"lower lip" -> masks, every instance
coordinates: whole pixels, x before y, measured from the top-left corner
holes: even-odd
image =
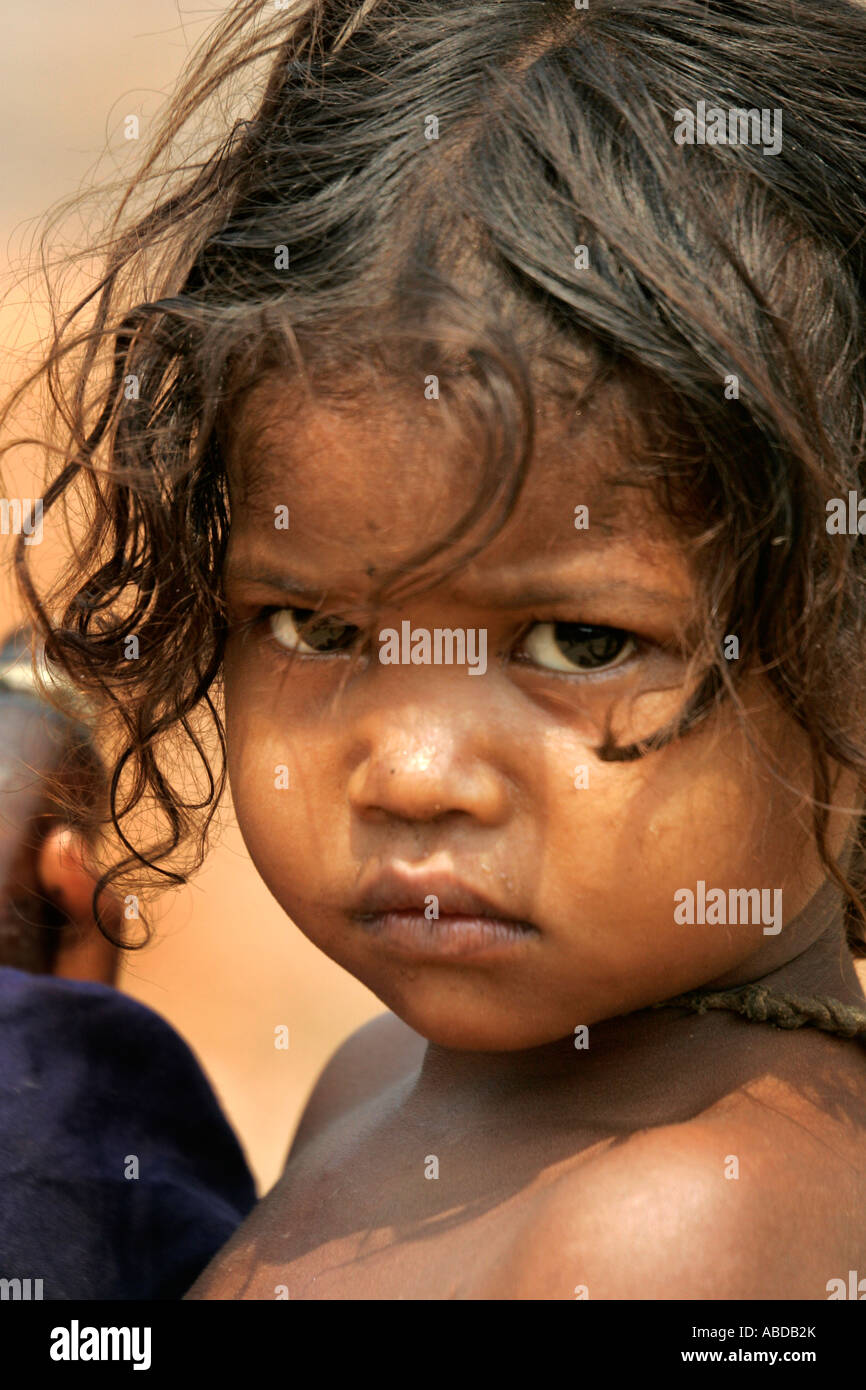
[[[360,919],[363,928],[382,945],[400,954],[417,958],[440,958],[490,957],[508,953],[525,945],[540,934],[535,927],[514,921],[480,917],[443,916],[429,921],[422,912],[394,911]]]

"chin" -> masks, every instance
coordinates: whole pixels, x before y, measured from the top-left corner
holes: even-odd
[[[571,1030],[539,1029],[537,1020],[515,1021],[513,1014],[503,1005],[499,1010],[483,1004],[459,1004],[448,989],[440,989],[438,999],[421,998],[411,989],[377,989],[370,982],[366,982],[388,1008],[417,1033],[436,1046],[457,1051],[500,1052],[517,1052],[549,1044]]]

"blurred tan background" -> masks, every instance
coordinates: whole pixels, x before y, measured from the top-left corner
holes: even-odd
[[[204,870],[189,886],[161,899],[155,944],[127,958],[119,987],[167,1017],[197,1053],[235,1127],[262,1191],[275,1180],[310,1087],[335,1046],[383,1006],[362,986],[311,946],[283,913],[257,877],[227,807],[221,817],[223,828]],[[36,223],[50,207],[98,173],[111,180],[123,176],[136,149],[123,136],[124,117],[137,114],[143,142],[190,51],[223,7],[179,11],[173,0],[140,0],[121,6],[114,0],[44,0],[39,4],[5,0],[2,30],[0,198],[0,384],[4,393],[23,372],[46,329],[44,291],[21,277],[34,255]],[[24,451],[3,463],[3,496],[35,497],[33,470],[41,465]],[[19,615],[6,564],[0,573],[0,629],[5,631]],[[289,1029],[289,1050],[275,1050],[273,1029],[281,1023]],[[18,417],[15,435],[33,427],[33,421]],[[0,560],[8,556],[8,540],[0,536]]]

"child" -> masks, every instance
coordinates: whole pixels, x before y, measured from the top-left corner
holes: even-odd
[[[239,1146],[200,1067],[180,1036],[156,1013],[113,988],[117,951],[97,930],[91,912],[93,881],[88,869],[88,826],[105,793],[104,773],[94,749],[86,711],[78,705],[68,719],[36,697],[31,680],[30,635],[19,630],[0,645],[0,1276],[4,1298],[69,1299],[179,1299],[255,1202],[254,1183]],[[71,819],[61,824],[54,813],[59,782],[69,792]],[[103,913],[122,919],[123,903],[104,904]]]
[[[115,820],[133,862],[169,875],[175,850],[199,846],[222,782],[198,713],[224,728],[233,799],[248,849],[269,889],[304,933],[375,992],[390,1012],[350,1039],[324,1072],[281,1178],[195,1285],[192,1298],[826,1298],[866,1263],[864,1162],[866,1002],[854,966],[866,919],[863,871],[865,588],[859,492],[866,426],[864,10],[852,0],[589,0],[376,0],[267,6],[233,5],[178,96],[144,173],[159,178],[162,202],[114,232],[93,322],[75,334],[86,304],[59,330],[47,368],[58,392],[69,361],[66,462],[45,496],[46,515],[83,487],[90,519],[77,574],[62,593],[40,594],[21,543],[18,570],[53,660],[117,718]],[[208,160],[163,169],[186,123],[231,82],[253,99]],[[150,792],[167,828],[155,845],[125,831]],[[177,736],[184,734],[207,769],[204,795],[190,790]]]

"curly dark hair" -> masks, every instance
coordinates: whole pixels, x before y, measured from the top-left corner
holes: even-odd
[[[605,759],[646,757],[737,692],[746,673],[760,671],[807,736],[813,761],[813,834],[824,865],[846,894],[850,938],[855,948],[866,920],[863,819],[850,862],[835,859],[827,845],[830,803],[840,766],[866,787],[864,539],[828,532],[827,503],[859,488],[864,449],[866,209],[866,8],[846,0],[598,0],[581,9],[568,0],[296,0],[281,7],[241,0],[203,41],[97,247],[105,267],[96,285],[56,325],[45,355],[0,416],[4,425],[21,394],[41,384],[53,404],[46,439],[57,456],[44,495],[44,515],[75,513],[67,570],[41,592],[25,544],[15,551],[20,588],[52,662],[102,707],[111,748],[111,820],[124,848],[99,888],[132,871],[178,883],[200,863],[225,776],[219,680],[227,627],[220,577],[231,517],[224,462],[243,398],[268,371],[282,373],[295,400],[314,389],[349,398],[369,376],[397,385],[438,371],[449,410],[483,441],[481,480],[471,512],[388,581],[392,588],[428,582],[432,565],[463,563],[454,546],[481,520],[486,544],[511,513],[531,463],[537,403],[621,398],[641,445],[630,453],[631,480],[651,489],[692,551],[704,618],[696,693],[676,723],[638,746],[597,750]],[[699,104],[783,114],[785,139],[775,155],[756,143],[676,143],[674,116]],[[183,134],[214,105],[218,138],[182,157]],[[720,639],[737,633],[743,659],[728,663]],[[147,806],[158,816],[145,835],[140,816]]]

